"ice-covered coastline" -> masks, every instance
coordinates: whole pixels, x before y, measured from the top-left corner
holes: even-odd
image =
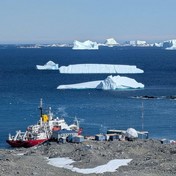
[[[171,176],[175,175],[176,162],[175,151],[175,144],[163,144],[158,140],[154,140],[150,139],[148,140],[122,141],[95,141],[89,140],[82,143],[77,144],[71,143],[67,143],[59,145],[51,142],[49,145],[42,145],[34,147],[28,149],[24,148],[16,149],[13,150],[3,149],[0,150],[0,176],[12,176],[19,175],[17,176],[45,175],[56,175],[73,176],[77,175],[80,176],[84,173],[77,173],[76,170],[69,170],[70,165],[68,165],[68,169],[64,168],[55,167],[49,164],[48,163],[48,158],[57,160],[58,157],[63,158],[69,158],[75,161],[72,167],[81,169],[81,171],[89,171],[85,169],[92,168],[94,172],[98,166],[104,166],[110,161],[118,159],[122,162],[122,159],[133,159],[126,166],[120,167],[113,172],[112,163],[110,163],[110,171],[104,170],[103,175],[116,176],[118,175],[123,176],[131,176],[138,175],[136,176],[157,175],[164,175]],[[101,176],[103,173],[92,173],[92,175]]]

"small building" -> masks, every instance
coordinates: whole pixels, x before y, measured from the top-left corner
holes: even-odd
[[[107,134],[116,134],[121,135],[126,133],[126,130],[109,130],[108,129]]]
[[[105,136],[101,134],[97,134],[95,137],[95,140],[100,141],[105,141]]]
[[[77,136],[73,136],[71,142],[76,143],[80,143],[85,141],[84,136],[79,135]]]
[[[119,139],[119,135],[117,134],[108,134],[106,135],[107,137],[108,142],[109,141],[113,141]]]
[[[51,139],[58,141],[62,138],[64,137],[67,138],[69,136],[76,136],[77,134],[77,132],[73,130],[69,130],[63,129],[64,130],[53,131],[52,134]]]
[[[129,129],[132,129],[130,128],[126,130],[113,130],[115,129],[111,130],[109,130],[108,129],[107,134],[117,134],[119,138],[119,140],[124,140],[124,137],[127,137],[125,136],[130,137],[126,135],[128,134],[127,133]],[[136,136],[136,138],[144,139],[148,139],[149,137],[149,132],[147,131],[136,131],[136,133],[138,136],[139,137]]]
[[[149,132],[147,131],[137,131],[138,135],[140,139],[148,139],[149,137]]]

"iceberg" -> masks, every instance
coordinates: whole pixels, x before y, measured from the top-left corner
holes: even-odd
[[[163,47],[163,43],[155,43],[154,42],[153,47]]]
[[[101,80],[97,81],[94,81],[81,83],[73,84],[64,85],[60,85],[56,88],[59,89],[96,89],[97,85],[101,83]]]
[[[163,49],[170,50],[176,50],[176,39],[171,39],[173,40],[168,40],[163,42],[157,43],[156,43],[152,46],[157,47],[162,47]]]
[[[75,40],[73,44],[74,44],[73,48],[71,49],[76,50],[96,50],[100,49],[98,48],[98,44],[95,42],[91,42],[93,41],[88,40],[84,42],[80,42],[76,40]]]
[[[144,71],[138,68],[134,65],[121,65],[103,64],[74,64],[76,65],[62,66],[59,69],[60,73],[71,74],[90,74],[88,73],[95,74],[101,74],[105,73],[116,74],[124,74],[129,73],[127,74],[140,73],[144,73]]]
[[[59,70],[59,67],[57,63],[56,65],[53,61],[49,61],[44,65],[36,65],[36,68],[39,70]]]
[[[109,76],[104,80],[99,83],[96,88],[97,89],[109,90],[124,89],[133,89],[144,88],[144,85],[141,83],[139,83],[135,80],[131,78],[119,76],[120,75],[116,76],[111,76],[113,75]]]
[[[150,46],[149,43],[148,45],[146,41],[138,40],[134,40],[132,41],[127,41],[126,40],[125,45],[130,46],[138,46],[143,47]]]
[[[165,48],[167,50],[176,50],[176,39],[171,40],[165,41],[163,43],[163,48]]]
[[[114,38],[108,38],[110,39],[106,39],[105,45],[111,47],[118,45],[119,45],[119,42],[118,44]]]
[[[43,47],[69,47],[69,44],[49,44],[47,45],[43,45]]]
[[[38,44],[33,44],[29,45],[25,44],[26,45],[22,45],[18,46],[18,48],[25,49],[32,49],[35,48],[33,49],[37,48],[37,49],[42,47]]]
[[[141,83],[139,83],[135,80],[131,78],[119,76],[115,76],[109,75],[105,80],[101,80],[88,82],[79,83],[75,84],[63,85],[58,86],[57,89],[95,89],[110,90],[127,89],[135,89],[144,88],[144,85]]]

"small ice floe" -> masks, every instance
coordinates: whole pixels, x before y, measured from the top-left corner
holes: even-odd
[[[49,61],[44,65],[36,65],[36,68],[39,70],[59,70],[59,65],[53,62],[53,61]]]
[[[120,166],[124,166],[128,165],[129,161],[130,163],[132,159],[115,159],[108,162],[107,164],[98,166],[93,168],[79,169],[81,168],[74,167],[71,164],[76,161],[71,160],[73,159],[65,158],[50,158],[52,159],[48,159],[48,164],[52,165],[53,166],[68,169],[74,172],[85,174],[91,174],[96,173],[94,174],[109,172],[115,172]]]
[[[25,153],[18,153],[15,155],[21,156],[25,155]]]

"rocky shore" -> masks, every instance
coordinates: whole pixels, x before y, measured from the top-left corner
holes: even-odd
[[[74,167],[83,168],[92,168],[101,165],[105,164],[111,160],[116,159],[133,159],[127,166],[122,166],[118,168],[115,172],[106,172],[102,174],[89,174],[87,175],[120,176],[170,176],[176,175],[176,144],[161,144],[161,141],[149,139],[147,140],[123,141],[94,141],[90,140],[82,143],[76,144],[74,143],[58,144],[54,142],[44,144],[39,146],[26,149],[27,148],[18,148],[10,150],[4,149],[0,149],[0,176],[30,176],[34,175],[39,176],[67,176],[84,175],[79,173],[71,171],[67,169],[55,167],[48,164],[47,158],[64,157],[68,157],[76,162],[73,163]]]

